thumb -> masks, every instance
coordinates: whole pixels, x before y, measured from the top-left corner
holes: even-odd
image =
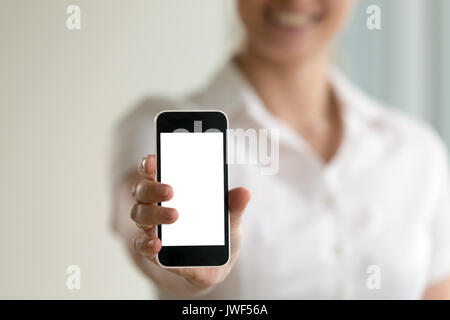
[[[228,196],[228,205],[230,213],[230,226],[231,230],[238,227],[240,223],[243,213],[250,199],[250,193],[247,189],[243,188],[236,188],[229,191]]]

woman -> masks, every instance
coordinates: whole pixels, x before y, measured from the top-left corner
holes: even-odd
[[[208,88],[184,102],[178,103],[152,99],[145,103],[124,120],[119,130],[118,150],[116,172],[121,173],[135,166],[136,156],[154,151],[153,118],[160,110],[176,108],[220,108],[228,114],[231,128],[277,129],[279,133],[279,171],[273,175],[262,175],[256,165],[231,165],[230,170],[230,186],[245,186],[229,191],[232,257],[227,265],[217,268],[163,269],[155,263],[155,255],[161,248],[161,242],[154,234],[155,225],[174,223],[179,215],[175,208],[156,207],[155,203],[170,200],[174,191],[170,186],[155,182],[155,159],[153,155],[145,156],[137,171],[131,170],[116,186],[116,225],[137,265],[158,286],[161,297],[242,298],[258,299],[301,298],[354,298],[358,299],[385,298],[415,299],[420,298],[450,299],[450,193],[446,152],[441,142],[431,130],[389,110],[368,98],[328,64],[333,40],[348,19],[355,0],[240,0],[238,10],[246,32],[245,48],[222,70]]]

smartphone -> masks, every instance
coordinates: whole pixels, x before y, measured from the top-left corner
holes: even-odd
[[[162,242],[162,248],[157,256],[158,263],[164,267],[209,267],[225,265],[228,261],[230,252],[229,239],[228,187],[227,146],[227,137],[228,119],[222,111],[170,111],[162,111],[155,117],[157,156],[157,181],[171,185],[174,192],[173,199],[162,204],[166,207],[171,207],[177,209],[179,215],[177,221],[169,225],[159,225],[157,229],[158,235]]]

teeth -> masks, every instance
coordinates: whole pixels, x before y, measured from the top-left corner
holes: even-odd
[[[308,24],[311,20],[309,15],[301,13],[294,13],[282,11],[275,11],[273,15],[273,16],[278,23],[287,27],[302,27]]]

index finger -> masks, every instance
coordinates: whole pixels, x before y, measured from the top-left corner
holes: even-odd
[[[154,181],[156,177],[156,159],[155,155],[151,154],[148,155],[144,157],[143,157],[139,164],[138,169],[139,175],[143,178],[148,179]]]

